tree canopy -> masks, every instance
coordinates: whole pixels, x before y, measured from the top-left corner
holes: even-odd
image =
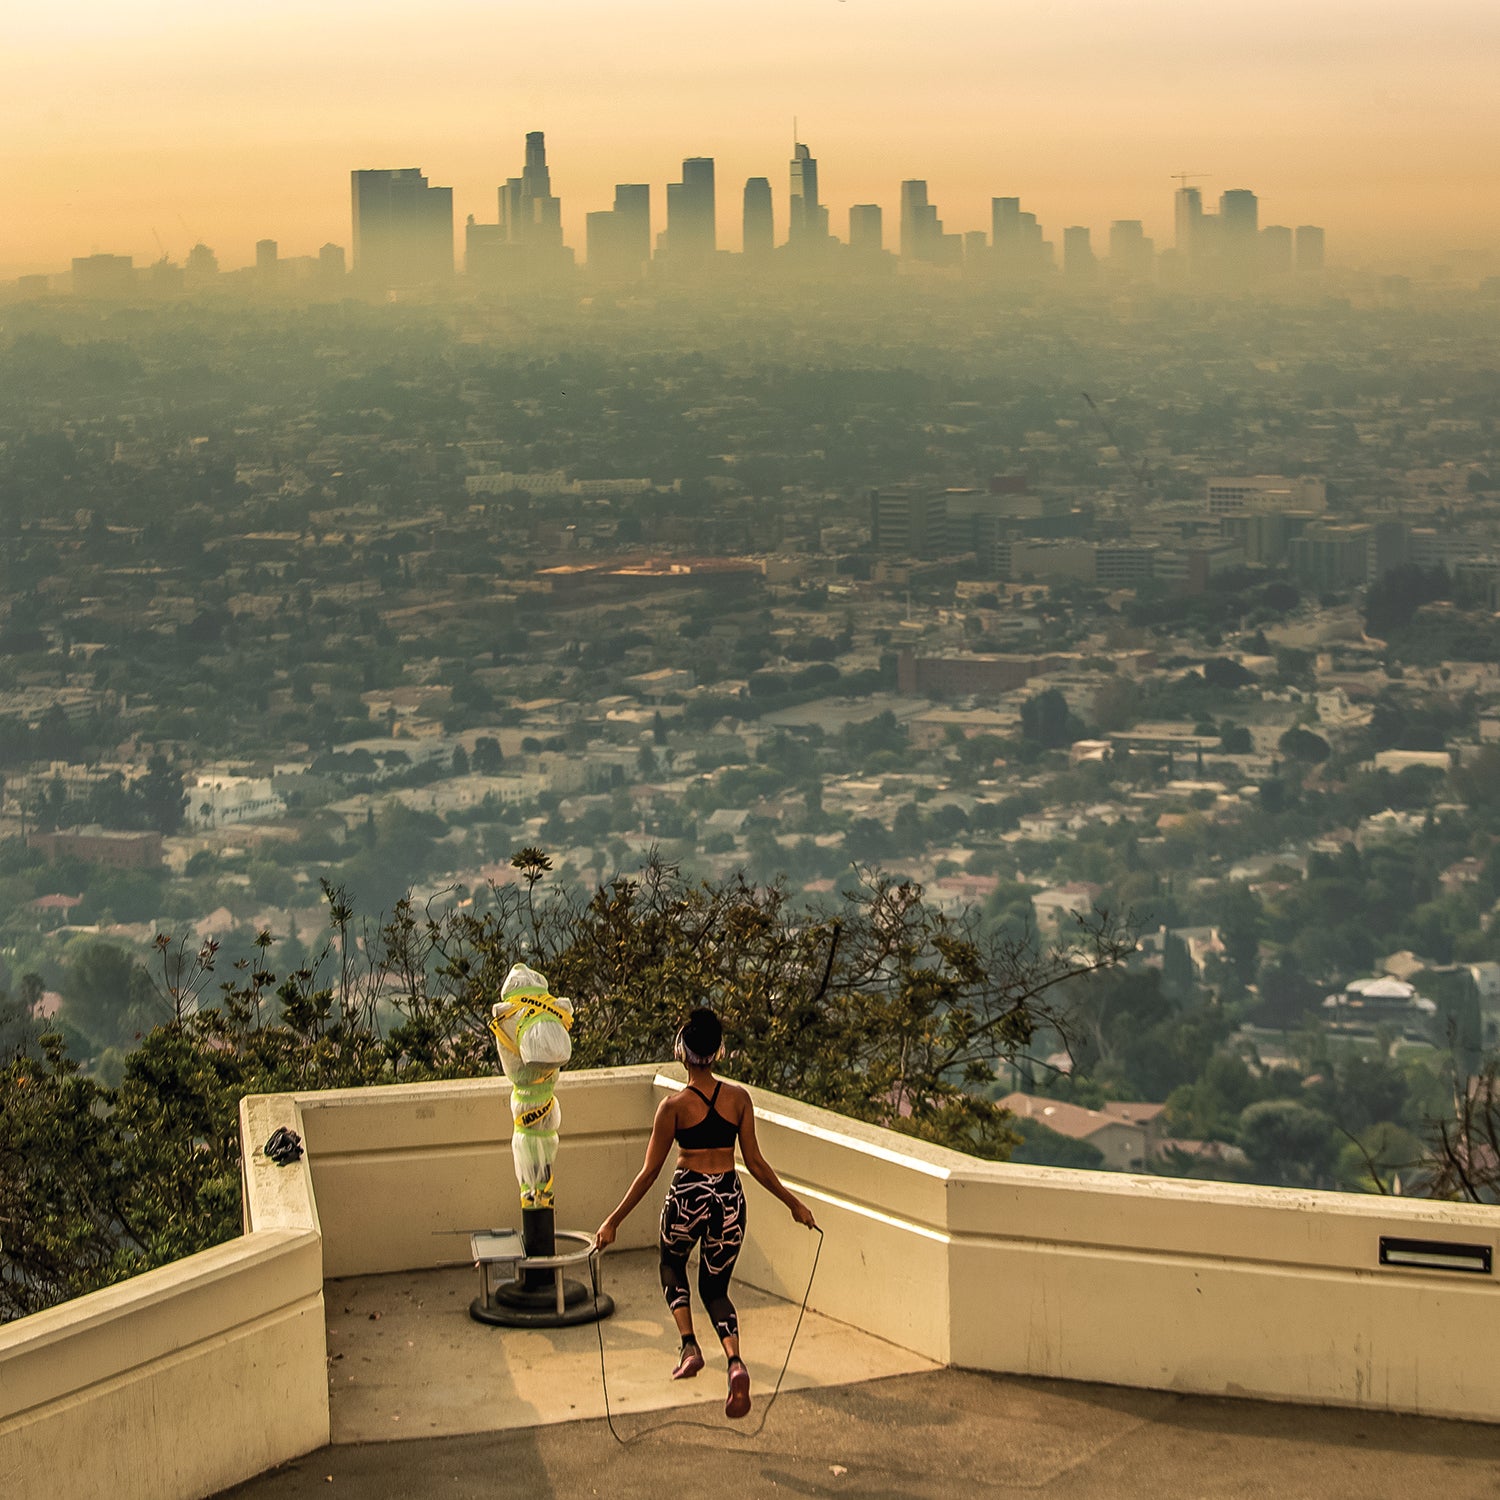
[[[240,1229],[237,1106],[242,1094],[488,1074],[494,1066],[488,1011],[513,960],[523,956],[576,1004],[573,1067],[613,1066],[664,1059],[686,1011],[706,1002],[724,1017],[731,1076],[891,1128],[990,1157],[1005,1157],[1019,1139],[985,1091],[999,1061],[1025,1049],[1042,1026],[1067,1031],[1059,988],[1113,968],[1135,947],[1128,924],[1101,912],[1080,919],[1062,943],[986,935],[977,915],[950,916],[930,905],[917,883],[870,874],[823,909],[796,904],[780,881],[691,882],[659,860],[586,896],[547,884],[552,861],[540,848],[522,849],[511,860],[521,879],[466,907],[420,909],[403,895],[385,920],[361,920],[347,891],[325,884],[330,932],[321,954],[287,974],[274,972],[269,931],[220,979],[218,945],[157,936],[156,970],[142,987],[124,954],[97,944],[78,955],[79,994],[97,995],[101,1031],[125,1017],[151,1027],[125,1061],[117,1089],[81,1074],[56,1034],[0,1063],[0,1219],[5,1225],[0,1317],[16,1316],[230,1237]]]

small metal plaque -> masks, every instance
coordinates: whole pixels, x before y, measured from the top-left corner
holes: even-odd
[[[1379,1242],[1379,1261],[1382,1265],[1473,1274],[1492,1275],[1492,1250],[1490,1245],[1381,1236]]]
[[[478,1263],[520,1260],[524,1252],[519,1232],[512,1229],[473,1231],[470,1236],[471,1258]]]

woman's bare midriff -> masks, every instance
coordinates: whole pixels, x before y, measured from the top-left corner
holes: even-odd
[[[679,1150],[677,1164],[678,1168],[710,1175],[722,1174],[737,1169],[734,1148],[724,1148]]]

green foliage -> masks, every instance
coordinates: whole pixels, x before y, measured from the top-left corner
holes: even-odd
[[[1365,601],[1365,629],[1371,635],[1385,641],[1407,628],[1423,605],[1452,597],[1452,584],[1447,571],[1441,566],[1425,567],[1415,564],[1405,564],[1391,570],[1368,588]]]
[[[1090,1170],[1101,1168],[1104,1158],[1103,1152],[1090,1142],[1065,1136],[1035,1119],[1015,1117],[1009,1122],[1019,1141],[1010,1152],[1010,1160],[1021,1163]]]
[[[140,1027],[137,1007],[143,993],[135,975],[137,966],[127,951],[105,942],[87,941],[70,957],[65,976],[65,1015],[70,1022],[99,1046],[119,1044]]]
[[[491,776],[499,774],[503,766],[503,755],[498,740],[491,736],[481,736],[476,739],[470,762],[472,769],[476,774]]]
[[[1340,1148],[1335,1128],[1325,1115],[1291,1099],[1266,1099],[1248,1106],[1240,1117],[1239,1142],[1259,1180],[1276,1184],[1317,1187],[1330,1185]]]
[[[840,734],[840,743],[843,749],[859,763],[882,751],[904,752],[907,747],[908,738],[906,729],[898,722],[892,712],[887,710],[866,721],[848,724]]]
[[[932,1141],[1002,1158],[1016,1141],[1003,1113],[981,1094],[999,1060],[1030,1044],[1039,1027],[1067,1024],[1048,999],[1057,988],[1120,962],[1135,940],[1121,924],[1099,916],[1056,949],[985,937],[974,919],[953,919],[928,906],[913,883],[871,878],[828,911],[797,907],[780,884],[691,884],[659,861],[584,898],[539,890],[553,863],[541,848],[525,847],[512,856],[521,884],[492,890],[485,909],[421,910],[402,897],[379,927],[360,922],[345,890],[324,883],[330,935],[320,956],[280,977],[270,966],[273,937],[264,931],[214,988],[224,960],[217,946],[157,937],[154,981],[117,948],[86,944],[68,970],[81,1013],[102,1028],[121,1010],[163,1017],[126,1058],[117,1088],[82,1076],[54,1034],[42,1057],[20,1054],[0,1064],[0,1217],[6,1221],[0,1312],[14,1316],[225,1239],[239,1230],[238,1102],[242,1094],[488,1074],[495,1068],[488,1013],[512,961],[523,955],[577,1005],[573,1064],[579,1068],[645,1062],[666,1057],[682,1017],[694,1004],[711,1003],[725,1019],[731,1075]]]
[[[1241,725],[1234,724],[1226,720],[1220,727],[1221,749],[1227,755],[1243,755],[1251,753],[1253,749],[1253,742],[1249,729]]]
[[[1211,687],[1232,690],[1254,684],[1257,680],[1254,674],[1230,658],[1212,657],[1205,662],[1203,668],[1203,680]]]
[[[1062,748],[1078,737],[1081,728],[1071,714],[1066,699],[1060,691],[1054,688],[1050,688],[1024,702],[1021,711],[1022,734],[1025,738],[1044,749]]]
[[[1294,726],[1283,733],[1278,742],[1278,749],[1289,759],[1310,765],[1326,761],[1331,751],[1328,742],[1320,736],[1299,726]]]
[[[1221,941],[1225,951],[1225,958],[1239,983],[1243,986],[1254,982],[1258,971],[1260,943],[1265,929],[1264,912],[1259,898],[1244,885],[1236,883],[1228,887],[1219,904]]]
[[[0,1321],[28,1314],[106,1284],[135,1268],[137,1247],[126,1210],[129,1182],[116,1125],[110,1113],[111,1093],[96,1081],[82,1075],[56,1033],[48,1033],[37,1056],[19,1055],[0,1065],[0,1255]]]
[[[1283,1030],[1292,1030],[1304,1024],[1309,1014],[1316,1010],[1323,997],[1320,988],[1307,978],[1290,955],[1282,954],[1261,968],[1258,985],[1260,999],[1256,1017],[1259,1024]]]
[[[1179,1086],[1196,1081],[1230,1030],[1229,1016],[1219,1007],[1193,1004],[1170,992],[1160,971],[1150,969],[1138,972],[1116,972],[1101,976],[1073,996],[1072,1033],[1084,1038],[1076,1058],[1084,1068],[1093,1070],[1117,1098],[1163,1101]]]

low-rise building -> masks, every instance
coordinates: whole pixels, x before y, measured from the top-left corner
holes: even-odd
[[[162,835],[153,831],[113,831],[95,825],[83,828],[30,834],[29,846],[41,852],[52,863],[67,858],[124,869],[158,868],[162,861]]]
[[[1103,1166],[1116,1171],[1142,1171],[1154,1153],[1159,1121],[1165,1108],[1164,1104],[1113,1102],[1099,1110],[1015,1091],[999,1101],[1001,1106],[1019,1119],[1036,1121],[1061,1135],[1093,1145],[1103,1154]]]

